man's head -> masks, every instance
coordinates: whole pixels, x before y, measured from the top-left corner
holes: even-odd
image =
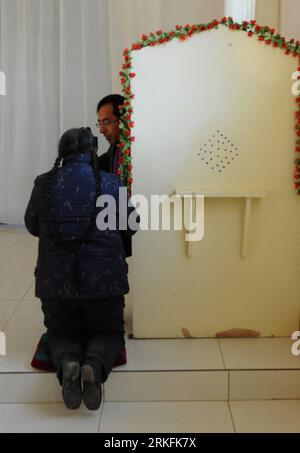
[[[119,106],[123,104],[125,100],[123,96],[116,94],[107,96],[101,100],[98,104],[97,108],[98,120],[98,126],[101,134],[103,134],[110,144],[116,144],[119,140],[120,134],[119,123],[119,119],[121,115],[120,111]]]

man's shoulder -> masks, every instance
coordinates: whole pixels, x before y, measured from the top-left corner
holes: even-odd
[[[100,156],[99,156],[98,160],[99,166],[102,170],[108,172],[110,167],[110,161],[111,159],[110,154],[110,150],[108,150],[108,151]]]
[[[115,146],[116,145],[110,145],[110,146],[106,152],[99,156],[99,161],[101,160],[105,160],[109,158],[114,154]]]
[[[104,160],[108,158],[110,153],[110,147],[106,152],[99,156],[99,161],[100,161]]]

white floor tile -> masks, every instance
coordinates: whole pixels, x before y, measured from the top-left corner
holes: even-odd
[[[12,235],[20,236],[21,235],[30,236],[25,226],[26,225],[4,225],[4,228],[8,227],[7,228],[6,232],[8,232]]]
[[[285,338],[269,338],[265,339],[225,339],[219,340],[223,354],[226,369],[300,369],[300,356],[296,357],[291,353],[292,340]]]
[[[23,247],[27,247],[29,251],[33,251],[37,249],[36,248],[38,244],[38,238],[31,236],[26,232],[15,232],[10,229],[6,231],[1,232],[0,239],[0,244],[7,247],[12,247],[17,250],[18,248]]]
[[[37,243],[35,244],[22,238],[17,240],[9,238],[11,237],[7,234],[0,235],[0,247],[1,251],[0,260],[0,275],[30,275],[33,279],[34,273],[34,269],[36,264],[37,256]]]
[[[228,401],[228,373],[224,371],[209,372],[203,371],[192,371],[190,372],[138,372],[134,373],[128,372],[112,372],[108,380],[105,384],[105,401],[187,401]]]
[[[45,373],[42,372],[38,373],[0,373],[0,404],[4,404],[40,403],[62,403],[61,387],[60,386],[55,373]]]
[[[224,369],[222,358],[217,340],[213,339],[204,339],[200,340],[194,339],[172,339],[170,340],[165,339],[161,340],[127,340],[126,345],[128,353],[128,362],[124,369],[127,371],[138,370],[144,371],[147,370],[218,370]]]
[[[289,399],[300,399],[300,370],[279,370],[257,371],[252,370],[248,371],[230,371],[229,374],[230,391],[229,389],[230,400],[238,400]]]
[[[6,348],[7,356],[0,356],[0,372],[4,372],[8,373],[13,372],[34,372],[30,365],[32,359],[42,332],[34,331],[11,331],[6,333]]]
[[[26,294],[24,298],[24,301],[33,301],[40,302],[40,299],[39,299],[35,297],[35,279],[32,284]]]
[[[136,432],[153,433],[202,433],[233,432],[233,428],[229,409],[227,403],[223,402],[162,402],[158,403],[103,403],[103,414],[101,419],[100,430],[101,433],[132,433]]]
[[[23,301],[20,305],[15,313],[5,327],[5,332],[12,331],[21,331],[27,330],[32,331],[36,330],[40,332],[41,330],[45,329],[43,322],[44,317],[41,308],[41,304],[38,299],[34,301]],[[0,304],[1,307],[1,301]]]
[[[1,233],[4,232],[8,231],[10,227],[9,225],[5,224],[0,224],[0,231]]]
[[[70,411],[62,404],[22,404],[12,405],[0,404],[0,432],[3,433],[97,433],[100,419],[100,411],[94,413],[88,412],[83,406],[77,411]]]
[[[6,324],[12,316],[16,309],[20,303],[20,301],[12,301],[14,300],[6,301],[0,300],[0,330],[3,330]]]
[[[293,401],[254,401],[230,402],[230,405],[235,427],[238,433],[300,433],[300,400]]]
[[[6,276],[0,276],[0,300],[21,300],[24,296],[31,285],[33,281],[33,276],[28,275]]]

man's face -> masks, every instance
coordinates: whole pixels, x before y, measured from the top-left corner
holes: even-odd
[[[119,123],[118,118],[114,115],[113,110],[113,104],[107,104],[100,108],[98,115],[98,121],[100,133],[104,135],[104,136],[111,145],[117,143],[119,140],[120,134]]]

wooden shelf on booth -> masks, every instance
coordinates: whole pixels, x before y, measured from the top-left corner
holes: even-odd
[[[261,190],[227,190],[200,189],[196,190],[175,190],[173,194],[190,200],[188,206],[189,212],[192,213],[192,207],[193,199],[202,195],[204,198],[225,198],[223,199],[237,198],[245,200],[244,213],[243,231],[241,249],[241,254],[244,259],[248,254],[250,231],[250,225],[252,202],[253,199],[262,199],[266,198],[266,192]],[[187,256],[191,258],[191,242],[186,240],[186,246]],[[185,234],[192,230],[189,230],[189,224],[185,230]],[[188,217],[191,221],[191,217],[189,214]]]

